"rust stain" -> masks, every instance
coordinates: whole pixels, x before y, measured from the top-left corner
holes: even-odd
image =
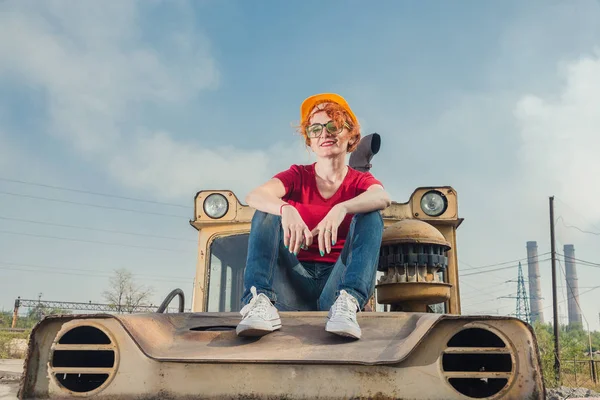
[[[394,376],[389,372],[389,371],[381,369],[375,369],[375,370],[367,372],[363,371],[356,371],[354,372],[358,377],[368,379],[376,377],[379,378],[384,379],[388,379]]]
[[[215,399],[215,396],[189,395],[180,396],[166,391],[161,391],[156,394],[151,395],[133,396],[128,395],[124,396],[103,396],[102,400],[202,400]],[[234,396],[219,396],[218,399],[225,400],[290,400],[294,398],[283,394],[281,395],[268,395],[268,396],[252,393],[242,394]],[[396,396],[388,396],[380,392],[376,393],[376,394],[368,396],[348,397],[348,400],[405,400],[405,398]],[[316,397],[313,399],[317,400],[321,398],[330,400],[332,396],[327,396],[325,397]]]

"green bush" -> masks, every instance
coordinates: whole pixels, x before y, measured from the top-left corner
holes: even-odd
[[[560,384],[569,386],[575,373],[575,369],[584,369],[589,367],[580,363],[574,365],[573,360],[589,360],[589,343],[588,332],[584,330],[581,326],[567,326],[563,325],[559,327],[559,343],[561,366],[561,380]],[[555,377],[554,366],[555,362],[554,355],[554,333],[552,324],[542,324],[536,321],[533,325],[539,348],[544,380],[546,387],[555,387],[560,386]],[[600,332],[591,332],[592,346],[592,351],[597,351],[600,347]],[[596,389],[592,382],[587,386],[584,381],[578,386],[588,387],[591,389]]]

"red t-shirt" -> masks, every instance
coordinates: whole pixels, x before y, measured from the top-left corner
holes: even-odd
[[[331,209],[334,205],[351,199],[366,191],[369,187],[375,184],[383,185],[370,172],[361,172],[349,167],[345,178],[336,193],[330,199],[324,199],[317,188],[315,172],[315,164],[307,165],[293,165],[287,170],[281,172],[274,176],[283,182],[286,192],[282,199],[295,207],[308,227],[312,231]],[[300,250],[297,257],[301,261],[331,263],[336,262],[344,246],[352,217],[349,213],[338,229],[338,239],[336,243],[331,249],[331,253],[326,253],[321,257],[318,245],[318,238],[314,236],[312,245],[306,250]]]

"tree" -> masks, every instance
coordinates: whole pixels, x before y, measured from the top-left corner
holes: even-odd
[[[51,315],[59,315],[70,314],[72,311],[59,308],[51,308],[47,306],[42,302],[40,302],[34,307],[29,309],[28,313],[26,318],[29,322],[34,324],[40,321],[45,317]]]
[[[549,324],[543,324],[539,321],[535,321],[533,325],[536,335],[540,356],[545,383],[550,387],[556,387],[556,382],[553,370],[554,366],[554,346],[552,326]]]
[[[110,278],[110,289],[103,292],[104,299],[118,312],[134,313],[138,307],[149,305],[150,299],[154,291],[153,287],[146,287],[141,285],[137,285],[134,281],[132,273],[125,269],[115,270],[113,277]]]

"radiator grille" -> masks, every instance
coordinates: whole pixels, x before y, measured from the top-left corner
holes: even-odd
[[[86,396],[100,391],[108,385],[115,374],[118,362],[118,350],[115,343],[105,331],[99,327],[87,325],[81,325],[68,330],[58,336],[52,347],[50,362],[50,374],[56,381],[58,386],[75,396],[79,395]]]
[[[448,341],[447,346],[443,352],[441,360],[443,374],[450,385],[461,394],[473,398],[491,398],[506,389],[514,374],[514,359],[511,349],[501,337],[488,329],[478,328],[466,328],[457,333]]]

